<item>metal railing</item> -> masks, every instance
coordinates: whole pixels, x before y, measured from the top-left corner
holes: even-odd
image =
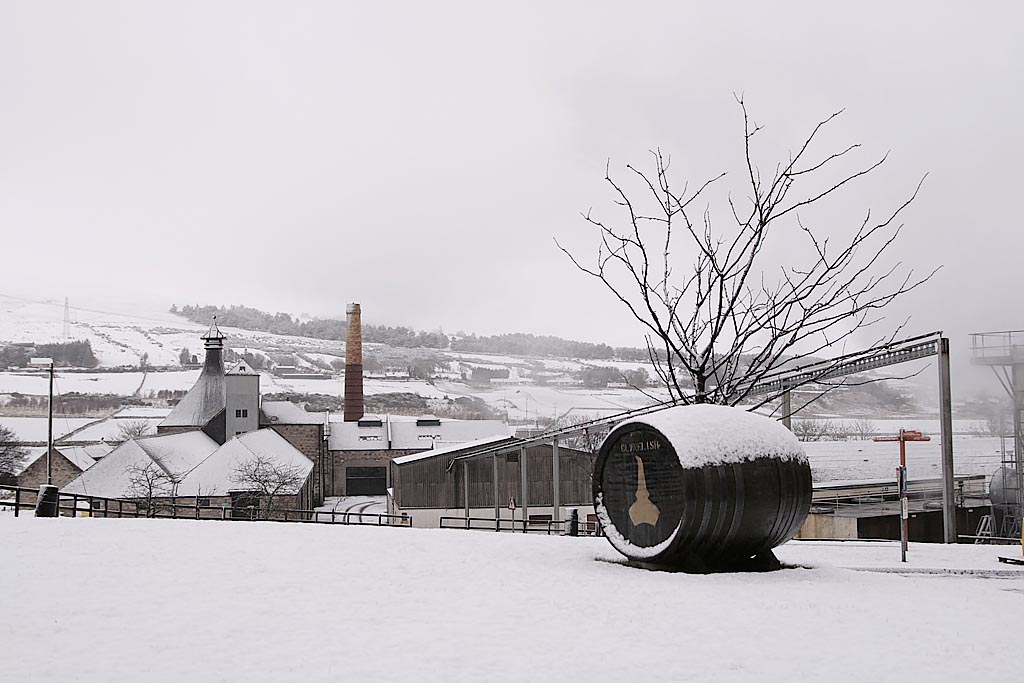
[[[115,499],[89,495],[58,492],[57,515],[64,517],[135,518],[186,519],[232,521],[271,521],[275,522],[337,524],[346,525],[412,527],[412,517],[407,514],[398,515],[302,509],[274,509],[267,513],[253,506],[241,508],[227,506],[199,504],[199,499],[193,504],[179,503],[162,499],[148,506],[142,501],[127,499]],[[0,491],[13,492],[13,497],[0,499],[0,511],[11,508],[15,517],[21,516],[23,510],[35,510],[38,491],[34,489],[5,485],[0,485]]]
[[[565,520],[539,519],[503,519],[456,516],[442,516],[439,520],[439,526],[443,529],[455,529],[521,533],[542,533],[548,535],[563,535]],[[578,527],[578,535],[600,535],[600,528],[597,522],[580,520]]]
[[[1007,331],[971,333],[971,344],[972,356],[975,360],[998,359],[1008,359],[1024,350],[1024,331],[1018,330]]]

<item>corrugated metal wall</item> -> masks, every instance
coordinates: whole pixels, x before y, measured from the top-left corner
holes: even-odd
[[[402,509],[421,508],[453,509],[464,507],[463,465],[459,463],[447,472],[448,456],[438,456],[400,465],[394,463],[392,482],[397,503]],[[497,461],[498,505],[503,508],[507,506],[510,498],[514,497],[518,506],[522,506],[521,493],[519,452],[483,457],[468,461],[467,469],[470,508],[494,508],[494,457]],[[591,479],[594,457],[588,453],[563,447],[559,449],[560,501],[562,505],[586,505],[592,502]],[[549,506],[553,504],[552,469],[552,450],[550,445],[538,445],[528,449],[527,471],[529,506]]]

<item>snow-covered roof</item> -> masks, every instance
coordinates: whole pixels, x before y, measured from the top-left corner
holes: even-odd
[[[57,446],[56,449],[68,460],[79,469],[84,471],[95,464],[97,460],[89,451],[89,446]],[[99,448],[106,448],[106,451],[100,457],[107,454],[111,449],[103,445],[99,445]]]
[[[245,489],[234,480],[239,464],[256,457],[264,457],[277,465],[296,468],[303,483],[313,469],[313,462],[272,429],[263,429],[238,435],[221,446],[200,430],[140,438],[126,441],[62,489],[66,492],[114,498],[132,497],[140,492],[132,492],[131,472],[134,467],[143,468],[154,463],[171,476],[176,483],[174,496],[227,495],[229,491]],[[284,493],[293,494],[299,492],[297,487]]]
[[[329,450],[424,450],[491,437],[507,437],[513,434],[512,430],[499,420],[474,420],[432,419],[428,421],[418,421],[416,417],[398,416],[386,416],[381,421],[381,426],[359,426],[359,422],[331,422],[330,427]]]
[[[134,438],[135,443],[155,462],[169,474],[178,480],[205,460],[218,446],[217,442],[200,430]]]
[[[490,446],[499,444],[506,441],[510,442],[514,440],[512,436],[507,434],[487,437],[457,444],[453,444],[418,453],[403,456],[393,459],[394,463],[400,465],[425,459],[452,454],[473,448]]]
[[[225,495],[231,491],[246,490],[246,486],[236,481],[236,472],[239,466],[248,461],[258,457],[266,458],[276,466],[295,469],[299,477],[296,485],[280,492],[284,494],[296,494],[314,467],[313,462],[272,429],[261,429],[236,436],[227,442],[186,476],[178,486],[177,494],[182,496],[213,495]]]
[[[205,426],[225,408],[226,400],[226,386],[224,369],[219,348],[207,348],[204,367],[196,383],[180,401],[160,425],[167,426]]]
[[[123,443],[76,478],[63,487],[62,491],[113,498],[129,497],[134,494],[131,490],[131,469],[135,467],[144,468],[154,463],[177,481],[218,448],[218,444],[200,430],[132,439]]]
[[[97,460],[101,459],[111,451],[112,447],[106,444],[99,444],[83,446],[58,445],[54,448],[77,468],[83,471],[95,465]],[[18,473],[22,472],[46,454],[46,447],[34,447],[28,449],[29,457],[24,461],[19,469]]]
[[[172,409],[159,407],[141,406],[125,406],[115,412],[112,417],[117,418],[166,418],[170,413]]]
[[[310,413],[290,401],[262,401],[261,408],[263,415],[262,424],[324,424],[327,413]]]

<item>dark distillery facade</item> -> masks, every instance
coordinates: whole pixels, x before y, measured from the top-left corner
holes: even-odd
[[[409,514],[417,527],[436,527],[443,516],[465,516],[519,520],[525,517],[530,520],[563,519],[566,508],[580,508],[587,513],[592,505],[591,479],[594,457],[591,453],[562,446],[558,448],[558,509],[556,514],[554,495],[555,469],[552,444],[535,445],[524,449],[516,445],[515,438],[497,438],[462,444],[454,447],[395,458],[390,465],[392,486],[389,490],[388,503],[391,514]],[[504,452],[465,458],[468,453],[496,448],[508,449]],[[525,452],[525,468],[522,459]]]

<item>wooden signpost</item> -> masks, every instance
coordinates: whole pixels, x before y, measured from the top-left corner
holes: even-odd
[[[873,442],[900,442],[900,464],[896,469],[900,503],[901,556],[901,560],[905,564],[908,546],[908,531],[909,507],[907,493],[906,442],[911,441],[931,441],[930,437],[923,434],[919,431],[901,429],[896,436],[874,437]]]

